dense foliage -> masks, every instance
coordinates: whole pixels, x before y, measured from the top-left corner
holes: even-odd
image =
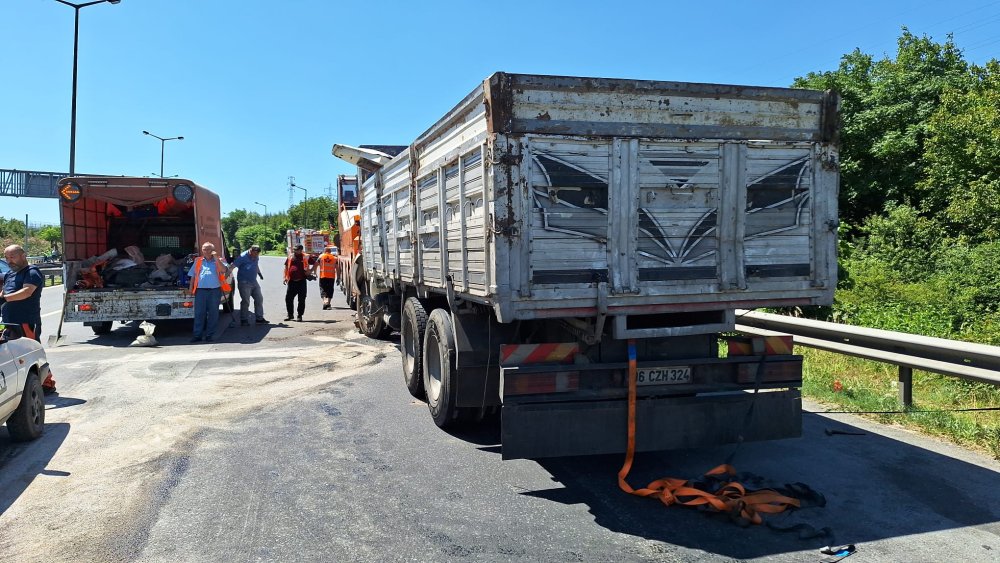
[[[224,235],[229,246],[244,250],[253,244],[259,244],[263,251],[283,250],[285,246],[285,234],[288,229],[304,227],[323,230],[333,228],[336,235],[337,203],[328,197],[309,198],[292,206],[288,210],[264,216],[256,212],[238,209],[227,214],[222,221]]]
[[[968,63],[950,36],[943,44],[902,29],[895,58],[877,59],[857,50],[844,56],[837,70],[818,72],[796,79],[794,86],[836,90],[842,95],[841,180],[841,281],[832,314],[837,319],[860,325],[1000,344],[1000,65],[994,59],[982,67]]]
[[[50,256],[55,252],[61,239],[61,232],[59,227],[47,226],[36,228],[29,226],[27,234],[27,246],[25,246],[25,223],[21,220],[0,217],[0,250],[11,244],[17,244],[24,247],[29,256]]]

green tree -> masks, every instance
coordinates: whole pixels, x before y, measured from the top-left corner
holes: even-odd
[[[25,226],[24,222],[13,218],[9,219],[0,217],[0,238],[8,239],[20,237],[23,244],[23,239],[25,232]]]
[[[251,223],[250,213],[243,209],[238,209],[232,211],[222,218],[222,227],[224,236],[228,244],[232,244],[236,240],[236,232],[242,227]]]
[[[946,217],[954,233],[973,242],[1000,240],[1000,62],[994,59],[984,67],[973,67],[972,72],[975,82],[968,91],[953,90],[945,94],[941,105],[928,123],[929,136],[926,145],[925,164],[927,173],[920,185],[931,208],[946,210]]]
[[[811,73],[794,81],[793,87],[837,90],[842,96],[841,172],[842,182],[840,205],[843,218],[852,224],[861,224],[866,217],[880,212],[887,201],[935,211],[925,206],[918,184],[925,175],[923,156],[929,121],[939,108],[944,92],[967,89],[971,78],[967,64],[950,36],[945,43],[936,43],[926,36],[917,37],[903,27],[895,59],[885,58],[878,60],[857,50],[843,57],[837,71]]]
[[[235,239],[243,250],[248,249],[252,244],[259,244],[264,251],[272,250],[283,246],[283,234],[276,229],[264,224],[245,225],[235,232]]]
[[[60,227],[51,225],[43,227],[36,232],[35,236],[49,243],[54,249],[57,244],[61,242],[62,238],[62,232]]]
[[[288,213],[291,220],[296,226],[321,230],[336,229],[338,208],[334,199],[324,196],[305,200],[296,204],[289,208]]]
[[[937,272],[937,261],[945,248],[946,232],[943,226],[935,220],[921,215],[919,211],[909,206],[889,203],[886,209],[886,215],[871,216],[861,229],[866,238],[858,257],[865,259],[874,259],[898,279],[913,282],[927,279]]]

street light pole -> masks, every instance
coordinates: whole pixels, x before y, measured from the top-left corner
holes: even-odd
[[[308,211],[307,206],[308,194],[307,189],[299,186],[293,182],[290,185],[305,192],[303,202],[303,216],[304,227],[307,228],[308,222]]]
[[[151,136],[161,141],[161,156],[160,177],[163,178],[164,156],[164,150],[165,142],[171,140],[183,140],[185,137],[181,136],[169,138],[163,138],[144,130],[141,132],[145,135]]]
[[[71,116],[70,158],[69,167],[69,176],[75,175],[75,155],[77,99],[78,63],[79,12],[81,8],[102,3],[118,4],[122,0],[96,0],[79,4],[75,4],[64,0],[56,0],[57,2],[74,8],[75,12],[73,66]]]
[[[264,204],[257,202],[253,202],[257,205],[264,207],[264,212],[265,218],[267,215],[267,206]]]

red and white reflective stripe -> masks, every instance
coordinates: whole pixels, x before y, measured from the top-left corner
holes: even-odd
[[[728,342],[729,356],[758,355],[791,355],[793,352],[793,337],[790,335],[775,335],[771,336],[755,336],[745,339],[735,339]]]
[[[546,343],[542,344],[526,344],[500,345],[501,365],[524,365],[542,363],[570,363],[579,352],[579,346],[574,343]]]

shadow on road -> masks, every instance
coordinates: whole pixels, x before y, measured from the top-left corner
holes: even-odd
[[[219,317],[215,338],[216,343],[258,343],[265,339],[270,331],[291,328],[291,322],[280,322],[268,324],[241,326],[238,317],[223,313]],[[193,321],[189,320],[170,320],[156,321],[154,335],[159,347],[175,345],[188,345],[192,335]],[[97,335],[86,341],[86,344],[120,348],[129,346],[142,332],[137,321],[126,324],[116,324],[109,334]]]
[[[61,396],[57,393],[52,395],[46,395],[45,399],[46,409],[47,411],[57,409],[81,405],[86,403],[87,401],[83,399],[74,398]]]
[[[764,526],[739,527],[724,516],[677,506],[666,507],[657,500],[632,496],[618,490],[617,474],[623,463],[623,455],[568,458],[537,461],[562,487],[521,493],[559,503],[587,505],[597,524],[613,531],[683,546],[741,560],[812,549],[834,544],[858,544],[863,558],[863,544],[889,538],[906,537],[964,527],[985,526],[995,534],[1000,533],[1000,490],[995,486],[1000,476],[996,471],[877,434],[850,435],[826,434],[827,429],[857,433],[863,430],[813,414],[805,414],[803,438],[742,445],[735,456],[734,467],[758,477],[751,487],[776,487],[802,481],[825,496],[828,504],[765,517],[765,521],[781,527],[804,523],[816,529],[829,526],[832,536],[799,539],[796,533],[781,532]],[[734,447],[724,447],[637,455],[628,482],[636,489],[662,477],[696,478],[727,459]],[[983,545],[983,559],[993,557],[990,546]]]
[[[13,442],[6,431],[0,431],[0,515],[5,512],[31,484],[38,475],[61,477],[70,473],[56,469],[47,469],[48,464],[68,435],[71,426],[67,423],[45,424],[44,434],[35,441],[23,443]]]

